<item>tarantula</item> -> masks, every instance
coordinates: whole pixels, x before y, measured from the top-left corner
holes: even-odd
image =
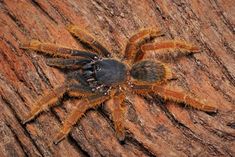
[[[145,53],[150,50],[173,49],[179,50],[185,54],[198,52],[200,50],[195,46],[187,42],[176,40],[166,40],[158,42],[152,42],[154,38],[161,36],[162,34],[160,30],[156,28],[144,29],[131,37],[126,46],[124,57],[120,59],[116,57],[110,57],[113,55],[98,41],[87,32],[74,25],[67,26],[67,29],[72,35],[95,50],[95,53],[73,49],[33,40],[31,42],[23,44],[20,48],[38,51],[55,57],[47,60],[47,64],[54,67],[68,69],[70,71],[67,75],[66,80],[62,85],[43,95],[33,106],[32,110],[24,119],[23,123],[26,123],[34,118],[38,114],[44,110],[52,106],[66,93],[73,97],[81,97],[81,99],[72,113],[68,115],[54,141],[56,143],[60,142],[70,131],[72,127],[82,116],[88,109],[93,108],[110,99],[112,99],[116,106],[112,113],[114,124],[116,131],[117,137],[120,138],[124,136],[124,126],[123,117],[124,115],[123,104],[126,97],[129,93],[134,93],[142,95],[148,94],[150,92],[154,93],[166,99],[169,99],[176,102],[187,104],[197,109],[209,112],[215,112],[217,108],[199,101],[185,93],[170,90],[163,86],[171,77],[171,72],[170,68],[160,61],[143,59]]]

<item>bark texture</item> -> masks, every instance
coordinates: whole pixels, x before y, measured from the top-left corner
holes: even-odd
[[[119,0],[115,1],[109,0],[39,0],[0,0],[0,7],[0,147],[0,156],[14,157],[19,156],[118,156],[182,156],[235,156],[235,9],[234,0]],[[44,92],[57,86],[64,81],[64,75],[59,70],[46,65],[44,56],[19,49],[19,44],[33,39],[83,49],[81,45],[66,31],[65,25],[73,23],[89,31],[113,53],[123,55],[123,50],[128,39],[133,34],[143,27],[160,27],[165,33],[165,39],[179,38],[192,42],[201,47],[201,53],[175,60],[171,59],[166,61],[172,68],[177,79],[169,83],[169,88],[186,92],[198,98],[205,99],[219,108],[219,112],[215,114],[210,114],[189,108],[181,104],[163,100],[157,96],[151,95],[144,98],[136,95],[128,97],[126,120],[125,126],[127,130],[127,135],[124,141],[120,143],[115,136],[114,128],[110,114],[110,104],[104,105],[96,110],[89,110],[72,130],[68,137],[57,145],[51,144],[54,136],[58,131],[62,122],[73,106],[72,101],[64,100],[57,106],[41,114],[28,124],[22,126],[21,119],[29,112],[32,105]],[[145,57],[157,57],[155,51]]]

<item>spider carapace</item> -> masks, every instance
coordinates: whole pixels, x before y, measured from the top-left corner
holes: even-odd
[[[107,90],[113,86],[123,84],[127,79],[127,70],[126,66],[122,63],[116,60],[112,59],[102,59],[104,60],[100,60],[93,62],[87,64],[82,68],[83,70],[82,74],[86,81],[92,89],[94,91],[99,90],[99,92],[106,92],[107,94]]]
[[[82,116],[88,109],[93,108],[110,99],[112,99],[115,106],[112,112],[112,116],[117,136],[120,140],[124,138],[124,101],[128,95],[132,94],[147,95],[149,92],[154,93],[166,99],[186,104],[203,111],[210,112],[216,112],[216,108],[193,97],[188,94],[168,89],[164,86],[172,76],[170,68],[165,64],[160,61],[152,59],[143,59],[146,52],[152,50],[159,50],[166,49],[177,50],[183,54],[195,53],[199,51],[197,47],[189,43],[179,40],[165,40],[157,42],[152,41],[163,34],[161,32],[158,28],[143,29],[131,37],[127,43],[123,57],[121,58],[114,57],[104,46],[87,32],[74,25],[67,26],[69,32],[83,43],[88,44],[95,52],[88,52],[47,43],[43,43],[36,40],[21,45],[21,48],[38,51],[53,57],[47,59],[47,65],[68,70],[67,76],[65,82],[61,85],[46,93],[34,103],[31,111],[24,119],[23,124],[34,118],[37,114],[48,108],[53,106],[65,93],[73,97],[77,97],[81,100],[75,101],[75,107],[65,120],[62,127],[56,136],[53,142],[57,143],[63,139],[70,131],[72,127]],[[175,53],[174,51],[170,51],[171,53]]]

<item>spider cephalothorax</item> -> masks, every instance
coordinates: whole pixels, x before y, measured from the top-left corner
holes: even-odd
[[[82,116],[89,108],[92,108],[110,99],[112,99],[116,106],[112,113],[116,131],[118,137],[122,139],[124,136],[124,126],[123,121],[124,113],[123,104],[127,94],[134,93],[144,95],[152,92],[161,96],[166,99],[169,99],[178,102],[182,102],[200,110],[211,112],[215,112],[217,110],[213,106],[203,103],[188,95],[181,92],[169,90],[163,86],[171,77],[171,72],[170,68],[160,61],[150,60],[143,60],[144,54],[149,50],[172,49],[177,49],[184,54],[195,52],[198,52],[198,48],[186,42],[175,40],[168,40],[152,43],[146,43],[163,34],[157,29],[145,29],[132,36],[127,44],[124,57],[120,59],[111,58],[111,53],[94,38],[86,32],[76,26],[70,25],[67,30],[84,43],[86,43],[96,51],[95,53],[87,52],[46,43],[42,43],[34,40],[29,43],[22,45],[22,48],[39,51],[55,57],[47,60],[47,65],[59,68],[68,69],[69,72],[65,81],[62,85],[55,88],[46,94],[34,104],[31,112],[24,118],[24,123],[28,122],[45,109],[55,104],[58,99],[66,93],[82,99],[75,104],[75,108],[65,121],[62,128],[56,137],[54,142],[57,143],[67,135],[72,127]]]
[[[94,69],[95,73],[96,79],[98,83],[103,84],[108,86],[112,86],[117,84],[121,84],[125,82],[127,78],[127,70],[124,64],[116,60],[112,59],[105,59],[95,62],[94,66],[95,70]]]

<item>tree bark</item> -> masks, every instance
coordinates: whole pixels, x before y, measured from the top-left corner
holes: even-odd
[[[106,0],[82,0],[78,1],[68,0],[54,0],[50,1],[44,0],[39,1],[33,0],[0,0],[0,7],[0,114],[0,156],[116,156],[235,156],[235,39],[235,11],[234,0],[210,0],[206,1],[182,0],[120,0],[116,1]],[[123,142],[119,142],[115,136],[115,132],[110,113],[110,103],[104,104],[96,110],[89,110],[71,131],[67,138],[57,145],[52,144],[53,137],[58,132],[62,122],[71,110],[74,103],[66,98],[48,111],[42,113],[31,122],[24,125],[20,123],[30,110],[33,104],[44,92],[57,86],[65,80],[62,72],[46,65],[44,56],[20,49],[19,45],[34,39],[80,49],[84,49],[71,35],[64,26],[72,23],[87,30],[106,46],[111,52],[121,56],[129,37],[142,28],[149,27],[160,27],[166,35],[158,40],[177,38],[192,42],[199,46],[202,51],[198,54],[182,57],[176,60],[171,57],[166,61],[173,69],[174,75],[177,79],[169,82],[169,88],[186,92],[200,99],[204,99],[208,102],[218,107],[218,113],[210,114],[186,107],[182,104],[164,100],[154,95],[143,97],[135,95],[128,96],[128,100],[126,104],[127,113],[125,119],[126,137]],[[158,57],[156,52],[151,52],[146,57]]]

